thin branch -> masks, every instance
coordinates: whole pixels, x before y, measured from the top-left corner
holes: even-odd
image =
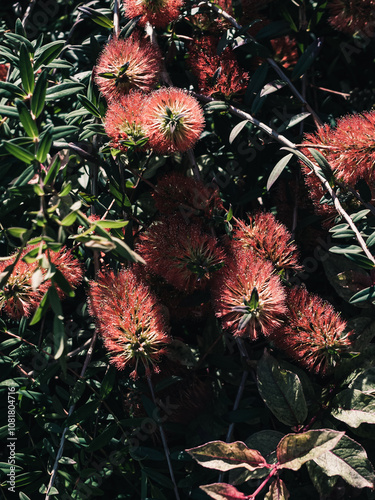
[[[25,28],[27,21],[31,14],[37,2],[37,0],[31,0],[26,10],[22,20],[22,26]]]
[[[192,165],[193,175],[194,173],[194,178],[199,181],[200,179],[200,174],[198,165],[197,165],[195,157],[192,149],[189,149],[187,152],[187,156],[191,165]]]
[[[176,500],[180,500],[180,498],[176,483],[172,466],[170,459],[170,454],[164,430],[161,424],[158,425],[166,458],[171,479],[174,487],[174,491]],[[147,380],[150,391],[154,405],[158,405],[157,404],[153,387],[150,376],[147,376]]]
[[[120,27],[120,21],[119,4],[119,0],[114,0],[113,19],[114,28],[114,32],[116,37],[119,35]]]

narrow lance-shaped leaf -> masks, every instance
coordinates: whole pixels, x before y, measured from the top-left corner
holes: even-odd
[[[27,94],[32,95],[34,88],[35,83],[34,80],[34,75],[33,68],[31,63],[30,56],[25,44],[22,43],[20,46],[20,53],[19,66],[23,88]]]
[[[27,150],[26,149],[11,142],[5,142],[4,145],[5,149],[12,155],[25,163],[31,163],[35,158],[35,156]]]
[[[47,65],[55,59],[59,55],[65,44],[65,41],[59,40],[60,41],[55,41],[43,46],[36,52],[35,57],[34,69],[37,70],[43,65]]]
[[[300,434],[289,434],[281,440],[277,448],[277,456],[280,468],[285,468],[293,470],[299,470],[303,464],[310,460],[316,459],[321,455],[334,448],[345,434],[344,432],[340,432],[329,429],[321,429],[308,431]]]
[[[31,110],[36,119],[39,117],[44,108],[46,93],[48,85],[47,76],[47,71],[43,70],[39,76],[36,83],[33,95],[31,99]]]
[[[288,164],[293,155],[294,154],[290,153],[284,157],[276,164],[271,173],[268,179],[267,184],[267,190],[269,191],[274,183],[279,177]]]
[[[37,126],[25,104],[20,100],[17,99],[15,102],[18,110],[20,120],[24,128],[26,133],[30,138],[34,139],[38,138],[39,134]]]
[[[237,468],[245,468],[252,471],[259,467],[263,467],[267,465],[267,463],[263,456],[256,450],[249,449],[243,442],[238,441],[231,443],[227,443],[220,441],[213,441],[200,446],[186,450],[199,464],[207,468],[223,471],[227,471]]]
[[[229,138],[229,142],[231,145],[237,136],[247,124],[248,122],[248,120],[243,120],[234,127],[231,132]]]
[[[328,477],[338,476],[342,477],[347,483],[356,488],[374,487],[374,479],[375,481],[374,471],[365,451],[361,445],[352,439],[345,435],[334,448],[313,460],[323,471]]]
[[[46,159],[52,145],[52,133],[50,129],[47,129],[38,145],[38,148],[36,156],[37,160],[41,163],[45,162]]]
[[[216,483],[208,485],[200,486],[200,487],[207,495],[215,500],[246,500],[250,497],[244,494],[236,489],[235,487],[229,484],[223,483]]]

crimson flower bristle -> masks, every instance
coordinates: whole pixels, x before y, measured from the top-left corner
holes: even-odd
[[[330,12],[330,16],[328,20],[332,27],[345,33],[352,34],[359,32],[363,32],[368,37],[373,37],[375,33],[374,31],[375,13],[375,0],[331,0],[328,4],[328,8]]]
[[[244,248],[249,248],[262,259],[270,261],[278,272],[289,269],[298,272],[303,269],[299,262],[299,254],[296,245],[292,242],[291,235],[285,225],[277,221],[273,213],[259,212],[254,215],[248,215],[248,224],[239,219],[233,234],[234,238],[234,245]]]
[[[84,273],[83,268],[79,260],[73,256],[72,251],[63,246],[58,252],[54,252],[50,251],[49,256],[50,261],[62,274],[73,290],[80,285],[83,279]],[[66,294],[57,286],[57,291],[60,297],[62,297]]]
[[[202,109],[196,99],[183,90],[178,88],[171,87],[169,88],[162,88],[152,93],[146,102],[147,112],[145,119],[145,128],[149,141],[148,146],[156,152],[164,154],[169,154],[175,152],[184,152],[193,147],[199,138],[204,126],[204,118]]]
[[[218,246],[218,242],[216,238],[204,232],[200,224],[193,222],[186,224],[178,217],[169,217],[155,223],[140,237],[140,241],[136,249],[146,262],[148,268],[155,274],[162,277],[170,284],[180,290],[190,293],[196,290],[205,288],[214,273],[224,265],[225,257],[224,251]]]
[[[162,355],[166,353],[166,346],[170,341],[160,305],[149,289],[130,268],[121,270],[117,275],[112,271],[104,270],[99,273],[97,279],[90,284],[89,303],[89,312],[96,320],[98,330],[109,353],[111,363],[121,370],[128,366],[133,368],[131,375],[135,379],[138,375],[139,363],[143,364],[147,375],[151,374],[151,369],[158,371],[157,363]]]
[[[223,208],[222,201],[219,195],[217,188],[207,185],[202,182],[177,172],[173,172],[164,176],[157,184],[156,189],[153,193],[153,196],[156,208],[163,214],[179,213],[187,217],[203,214],[209,218],[216,212]]]
[[[140,141],[147,139],[144,127],[144,110],[145,96],[141,92],[131,91],[129,94],[121,96],[117,99],[110,102],[107,111],[105,119],[105,131],[112,140],[111,145],[115,148],[125,152],[127,151],[129,146],[126,141],[135,145]]]
[[[99,57],[95,70],[95,80],[100,90],[107,100],[118,99],[121,95],[128,94],[132,89],[147,92],[154,88],[158,80],[159,74],[161,70],[161,62],[162,58],[159,49],[146,40],[141,38],[136,34],[125,39],[113,38],[107,44]]]
[[[212,36],[205,36],[200,39],[194,40],[189,49],[189,55],[188,62],[193,74],[197,79],[199,90],[206,95],[218,94],[229,98],[235,95],[239,95],[244,93],[247,87],[249,79],[249,74],[241,69],[233,52],[229,47],[225,48],[220,55],[217,55],[217,46],[218,40]]]
[[[350,339],[352,332],[345,333],[347,324],[334,309],[332,305],[318,296],[310,293],[304,288],[295,288],[288,293],[288,318],[284,325],[272,333],[271,338],[275,345],[286,352],[288,356],[296,361],[308,370],[325,377],[334,367],[343,352],[348,352],[351,344]]]
[[[177,19],[180,13],[180,9],[184,3],[183,0],[123,0],[123,3],[125,10],[126,17],[132,19],[136,17],[141,16],[138,22],[139,26],[144,26],[148,21],[154,28],[164,28],[171,22]]]
[[[216,277],[212,291],[216,316],[221,319],[223,327],[231,332],[234,336],[247,337],[253,340],[257,340],[259,332],[267,336],[276,328],[280,326],[283,314],[286,312],[285,293],[279,277],[274,274],[274,269],[271,263],[263,260],[255,255],[251,249],[237,249],[233,254],[227,265]]]
[[[298,54],[297,43],[295,39],[287,35],[274,39],[270,40],[270,42],[274,51],[275,55],[274,57],[277,62],[287,69],[295,66],[298,60]]]

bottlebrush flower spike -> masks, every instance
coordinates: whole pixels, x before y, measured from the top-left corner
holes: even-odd
[[[257,255],[264,260],[270,261],[278,272],[283,270],[290,269],[298,273],[303,269],[299,262],[299,254],[296,245],[292,242],[291,235],[285,225],[277,221],[273,214],[264,212],[260,212],[254,215],[248,215],[249,224],[239,220],[233,234],[234,238],[234,245],[244,248],[249,248]]]
[[[244,93],[247,87],[249,79],[249,74],[241,69],[232,50],[227,46],[220,55],[217,55],[217,46],[218,40],[212,36],[206,36],[198,40],[194,40],[189,49],[189,55],[188,62],[193,74],[197,79],[200,92],[209,95],[218,94],[223,95],[227,98]]]
[[[331,14],[328,20],[332,27],[345,33],[354,34],[357,32],[363,32],[368,37],[373,37],[375,33],[374,31],[375,13],[375,0],[333,0],[328,3],[328,8]]]
[[[7,282],[0,291],[0,310],[4,310],[8,316],[16,320],[30,316],[37,308],[47,288],[43,282],[35,291],[32,286],[32,279],[33,273],[37,270],[38,266],[37,262],[30,264],[25,263],[21,258],[27,252],[24,250],[21,255],[21,257],[16,264]],[[7,267],[15,262],[16,254],[4,261],[0,262],[0,274],[4,272]]]
[[[148,21],[154,28],[164,28],[171,22],[177,19],[180,13],[180,9],[184,3],[183,0],[124,0],[123,3],[125,10],[126,17],[132,19],[136,17],[141,16],[140,20],[138,22],[139,26],[144,26]]]
[[[78,259],[73,256],[72,251],[63,246],[58,252],[50,251],[48,255],[51,263],[55,266],[58,271],[60,271],[66,280],[73,289],[80,285],[83,279],[84,273],[83,268],[81,264]],[[65,294],[57,285],[57,291],[61,299]]]
[[[298,52],[296,40],[287,35],[285,36],[270,40],[273,49],[275,54],[275,60],[285,68],[287,69],[295,66],[298,60]]]
[[[145,129],[149,138],[149,147],[154,149],[157,153],[168,154],[175,152],[184,152],[193,147],[199,138],[204,126],[204,121],[203,112],[197,100],[181,89],[171,87],[161,89],[152,93],[145,105],[147,108],[147,113],[145,119]]]
[[[282,319],[282,315],[286,312],[285,293],[278,276],[274,275],[274,270],[272,264],[255,256],[251,249],[239,249],[234,251],[232,257],[224,269],[217,276],[212,288],[216,316],[221,319],[223,327],[231,332],[235,336],[248,337],[252,340],[258,339],[258,331],[267,337],[275,328],[280,326]]]
[[[127,94],[133,89],[148,92],[156,85],[161,69],[161,54],[159,50],[148,42],[137,35],[133,35],[126,39],[112,38],[106,46],[99,57],[95,70],[95,80],[100,90],[107,100],[117,99],[122,95]]]
[[[164,176],[157,184],[156,189],[153,193],[153,196],[156,208],[163,214],[177,213],[187,217],[203,213],[205,216],[210,217],[216,212],[223,208],[222,202],[217,189],[212,186],[206,185],[202,182],[177,172],[173,172]]]
[[[334,367],[342,354],[350,349],[350,337],[353,332],[345,333],[346,323],[334,309],[331,304],[317,296],[309,293],[303,288],[295,288],[288,293],[288,319],[282,327],[272,333],[271,338],[275,345],[286,352],[289,356],[310,371],[323,376],[327,375]]]
[[[121,96],[118,99],[110,101],[105,118],[105,131],[112,140],[111,146],[124,152],[127,151],[130,144],[137,145],[138,143],[141,150],[147,140],[146,133],[144,129],[144,107],[145,97],[141,92],[131,91],[129,94]]]
[[[186,225],[180,217],[168,217],[152,225],[147,232],[141,235],[137,250],[147,263],[147,267],[154,273],[162,277],[169,283],[179,289],[189,293],[195,290],[205,288],[214,273],[224,265],[225,256],[224,252],[218,245],[216,238],[205,233],[200,225],[194,221]]]
[[[166,346],[170,341],[160,306],[156,298],[135,274],[131,268],[120,270],[117,275],[112,271],[104,270],[99,273],[96,281],[91,282],[89,297],[89,312],[96,320],[97,326],[106,348],[109,352],[111,362],[121,371],[127,366],[134,368],[131,375],[135,379],[138,375],[139,362],[143,364],[146,370],[146,375],[150,374],[151,368],[158,372],[157,363],[166,350]]]

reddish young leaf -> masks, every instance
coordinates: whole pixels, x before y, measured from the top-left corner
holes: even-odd
[[[247,500],[249,497],[236,489],[234,486],[224,483],[216,483],[209,485],[205,485],[200,487],[207,495],[216,500]]]

